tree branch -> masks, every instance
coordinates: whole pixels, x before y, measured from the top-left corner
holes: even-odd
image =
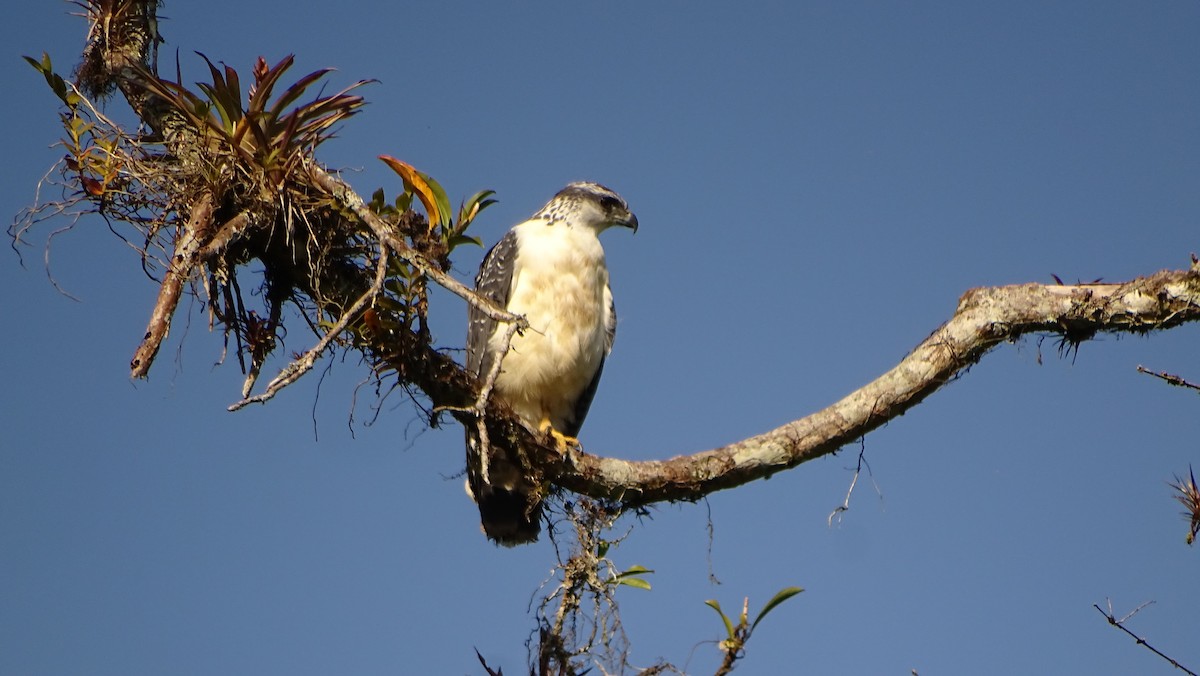
[[[183,289],[198,261],[197,254],[204,243],[205,233],[211,230],[214,206],[211,194],[203,193],[192,206],[190,218],[179,226],[183,232],[176,238],[176,247],[161,285],[160,290],[143,338],[130,362],[131,378],[146,378],[150,367],[169,331],[172,318],[178,305]]]
[[[1178,375],[1167,373],[1166,371],[1156,372],[1139,365],[1137,369],[1138,372],[1156,377],[1174,386],[1200,391],[1200,385],[1191,382]]]
[[[370,228],[375,236],[401,258],[415,267],[434,282],[458,296],[496,321],[517,323],[520,331],[529,327],[523,317],[508,312],[488,299],[482,297],[447,273],[395,235],[385,221],[371,210],[353,188],[339,178],[312,163],[309,168],[309,173],[315,184],[335,199],[341,205],[353,213],[359,220]]]
[[[1146,605],[1140,606],[1124,618],[1117,619],[1111,610],[1111,600],[1109,603],[1109,611],[1105,612],[1097,603],[1092,606],[1099,612],[1106,617],[1110,625],[1114,626],[1133,638],[1138,644],[1143,646],[1164,660],[1168,662],[1177,669],[1182,671],[1191,676],[1200,676],[1153,646],[1145,639],[1139,636],[1124,625],[1124,622]]]
[[[975,289],[964,294],[954,315],[891,370],[828,408],[760,435],[719,448],[663,461],[628,461],[577,452],[553,481],[562,487],[591,497],[614,499],[632,507],[661,501],[694,500],[713,492],[742,485],[833,452],[900,415],[943,386],[997,345],[1031,333],[1058,334],[1069,348],[1104,332],[1146,333],[1200,320],[1200,265],[1194,263],[1188,271],[1166,271],[1120,284],[1091,284],[1068,286],[1031,284]]]

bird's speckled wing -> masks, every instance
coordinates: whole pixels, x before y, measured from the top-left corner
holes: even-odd
[[[467,467],[467,484],[472,497],[479,506],[482,525],[489,538],[506,547],[535,541],[540,530],[541,506],[532,487],[524,483],[516,468],[503,453],[487,458],[482,457],[478,436],[473,425],[466,425]],[[512,290],[517,249],[517,234],[511,230],[488,252],[476,278],[476,292],[503,307],[507,307]],[[489,342],[499,323],[469,304],[467,343],[467,369],[477,376],[486,375],[498,357],[489,350]]]
[[[477,293],[502,307],[506,307],[511,293],[517,248],[517,235],[511,229],[487,254],[475,280]],[[469,319],[466,347],[467,351],[467,370],[479,377],[490,369],[495,356],[488,353],[488,343],[498,323],[473,305],[468,305]]]

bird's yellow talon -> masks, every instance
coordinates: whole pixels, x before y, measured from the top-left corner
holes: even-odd
[[[547,430],[555,443],[557,451],[561,454],[565,455],[569,450],[581,448],[581,444],[578,438],[562,434],[551,427]]]

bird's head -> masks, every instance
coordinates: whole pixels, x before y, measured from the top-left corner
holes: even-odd
[[[629,227],[636,232],[638,225],[637,217],[630,211],[624,199],[614,191],[600,184],[591,182],[573,182],[558,192],[534,217],[546,220],[548,224],[565,223],[574,226],[590,227],[598,232],[613,226]]]

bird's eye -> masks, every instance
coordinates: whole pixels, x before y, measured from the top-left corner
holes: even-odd
[[[612,196],[608,195],[604,195],[600,197],[600,203],[605,211],[613,211],[622,208],[619,200]]]

